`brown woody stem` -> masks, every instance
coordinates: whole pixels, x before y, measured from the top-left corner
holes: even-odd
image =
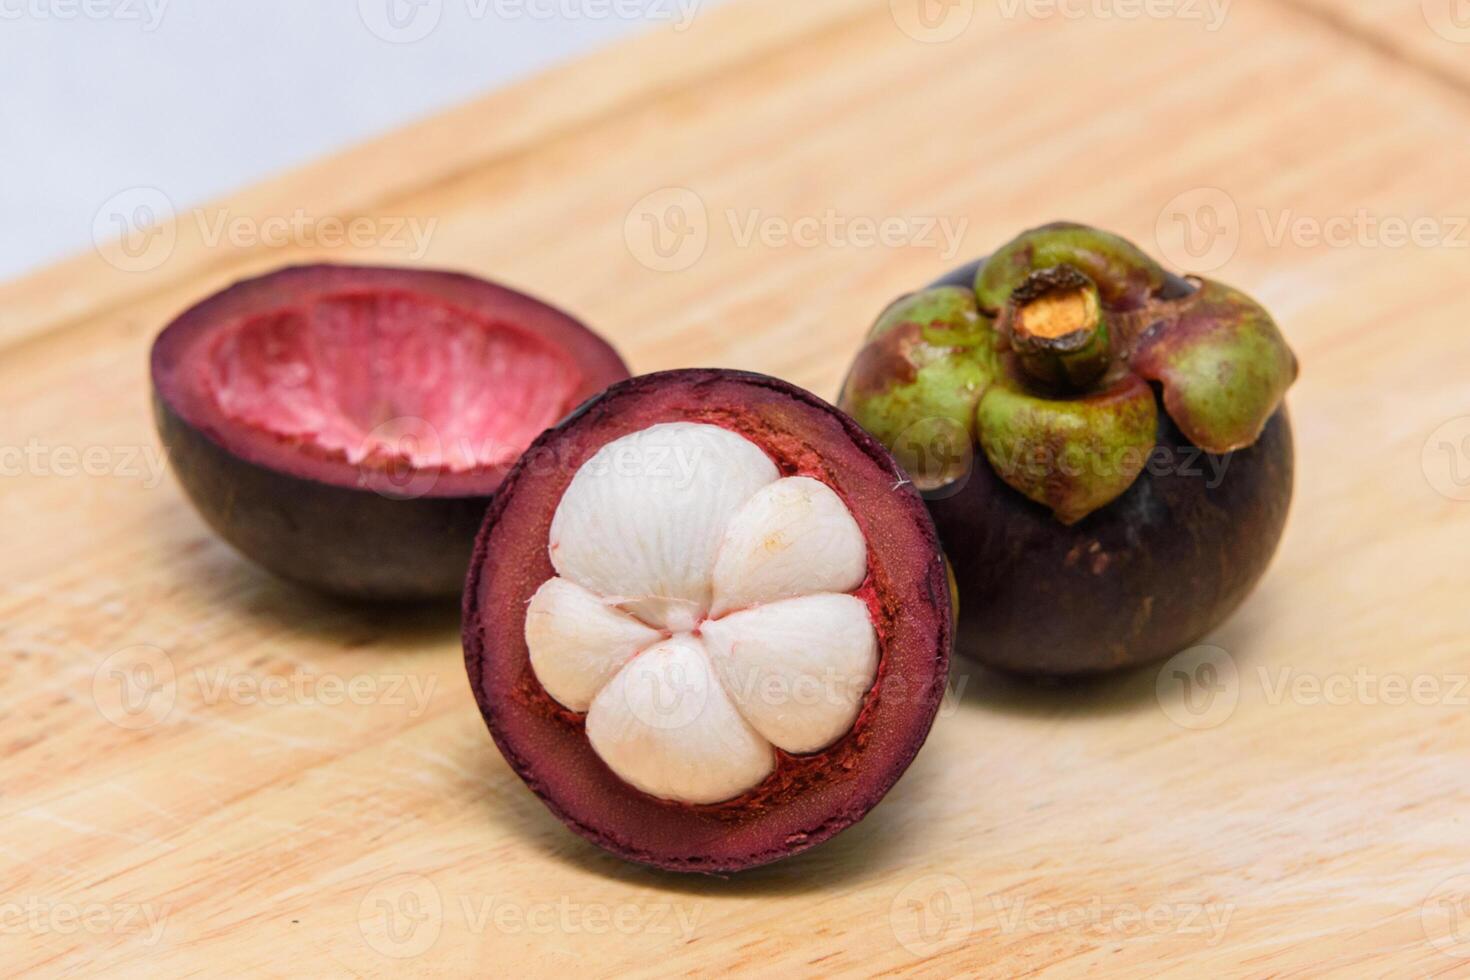
[[[1097,287],[1086,275],[1065,264],[1032,273],[1013,293],[1001,319],[1001,327],[1028,374],[1047,385],[1070,390],[1084,389],[1106,373],[1111,360],[1109,330]]]

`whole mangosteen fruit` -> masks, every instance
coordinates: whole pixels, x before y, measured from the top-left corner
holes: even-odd
[[[235,285],[184,312],[157,337],[151,356],[155,419],[177,477],[205,521],[240,552],[286,579],[350,598],[410,600],[458,596],[483,513],[511,465],[538,434],[606,385],[629,375],[612,347],[570,316],[532,298],[474,277],[448,272],[378,267],[315,265],[289,268]]]
[[[1154,662],[1186,648],[1225,620],[1263,575],[1283,532],[1293,487],[1293,446],[1283,397],[1298,373],[1296,360],[1269,314],[1245,294],[1215,281],[1173,276],[1129,241],[1084,225],[1057,223],[1026,232],[991,256],[889,306],[872,329],[843,387],[839,405],[893,451],[926,497],[957,579],[959,651],[985,664],[1017,673],[1059,676],[1092,674]]]
[[[490,731],[511,768],[576,833],[626,859],[676,871],[734,872],[812,848],[862,818],[894,784],[925,740],[943,695],[953,631],[947,575],[930,515],[887,450],[848,418],[808,392],[769,377],[727,370],[679,370],[618,382],[535,442],[502,485],[480,533],[464,596],[464,645],[469,679]]]

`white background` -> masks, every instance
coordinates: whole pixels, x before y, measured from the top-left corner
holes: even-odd
[[[680,28],[719,0],[0,0],[0,280],[91,246],[94,217],[108,198],[129,187],[156,186],[182,209],[338,148],[362,140],[639,30]]]

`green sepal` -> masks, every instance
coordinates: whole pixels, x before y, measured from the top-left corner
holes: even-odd
[[[986,391],[977,408],[977,425],[980,444],[994,471],[1011,487],[1036,502],[1050,508],[1059,520],[1070,525],[1117,498],[1132,485],[1147,463],[1157,438],[1158,412],[1152,389],[1136,376],[1126,375],[1107,389],[1081,398],[1057,399],[1038,396],[1013,383],[996,383]]]
[[[971,291],[960,287],[939,287],[904,297],[886,310],[869,334],[869,341],[859,354],[839,399],[839,406],[888,447],[921,490],[930,490],[964,477],[973,460],[975,406],[997,372],[997,335],[988,319],[980,315]]]
[[[1195,294],[1181,303],[1177,316],[1152,325],[1139,336],[1129,363],[1138,375],[1162,383],[1164,407],[1179,429],[1197,446],[1209,452],[1222,454],[1253,445],[1298,374],[1297,361],[1271,317],[1259,304],[1232,287],[1202,279]]]

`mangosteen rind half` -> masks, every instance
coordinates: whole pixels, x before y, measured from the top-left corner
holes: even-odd
[[[516,455],[542,429],[628,371],[612,347],[571,316],[532,297],[465,274],[433,270],[366,266],[312,265],[289,267],[235,284],[181,313],[156,339],[150,357],[155,422],[177,478],[206,523],[239,552],[284,579],[341,597],[366,600],[415,600],[457,597],[483,511]]]

